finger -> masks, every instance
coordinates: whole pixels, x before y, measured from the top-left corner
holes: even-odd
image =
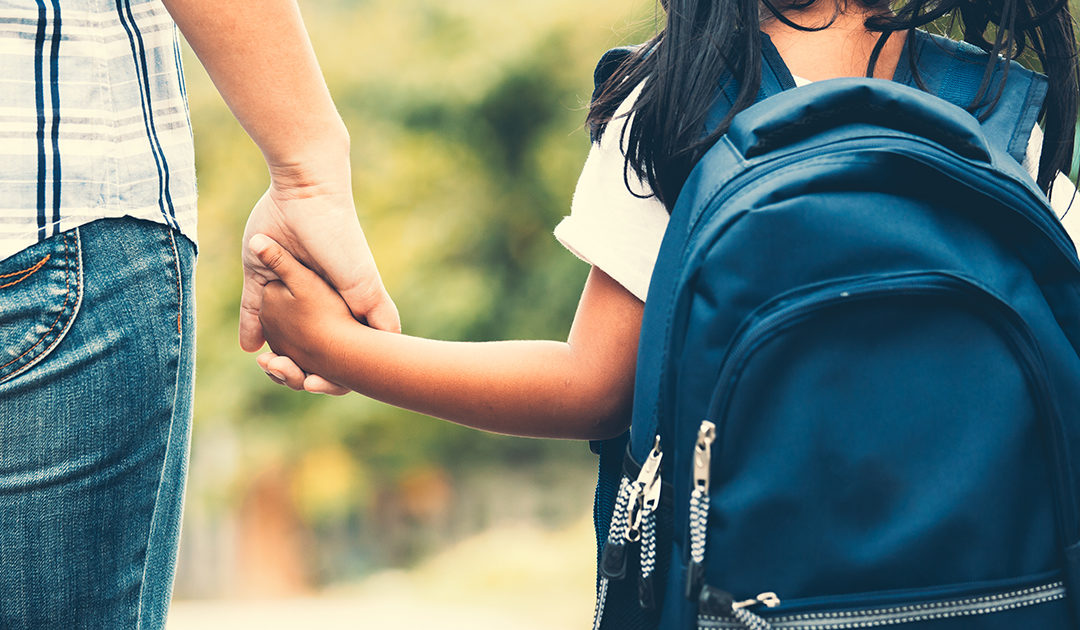
[[[323,252],[318,261],[321,274],[342,297],[355,318],[362,321],[375,328],[391,332],[400,332],[400,321],[397,309],[384,286],[373,256],[361,231],[357,230],[354,236],[358,239],[345,249]]]
[[[347,388],[337,385],[317,375],[305,375],[299,367],[287,357],[271,352],[266,352],[257,357],[257,363],[272,380],[297,390],[303,389],[311,393],[341,396],[351,392]],[[301,386],[295,387],[298,375]]]
[[[294,372],[273,363],[281,357],[273,352],[267,352],[257,356],[256,361],[259,366],[267,375],[271,380],[280,385],[287,386],[294,390],[302,389],[304,377],[303,372],[298,370]]]
[[[260,349],[265,343],[263,332],[259,317],[262,299],[262,285],[256,281],[253,275],[245,272],[241,299],[239,319],[239,340],[241,348],[248,352],[254,352]]]
[[[265,339],[259,318],[262,304],[263,288],[267,282],[276,278],[274,274],[263,267],[261,263],[246,245],[242,253],[243,273],[243,284],[241,296],[239,323],[239,340],[241,348],[249,353],[257,351],[265,344]]]
[[[303,385],[304,389],[310,393],[323,394],[337,396],[342,396],[349,393],[349,389],[331,382],[316,374],[310,374],[305,379]]]
[[[269,367],[270,360],[278,355],[272,351],[268,351],[261,354],[256,357],[256,361],[259,367],[264,371],[268,371]]]
[[[278,243],[264,234],[256,234],[248,241],[248,248],[270,271],[283,281],[286,286],[291,287],[310,279],[315,275],[312,271],[300,263]]]
[[[399,313],[397,308],[387,292],[383,290],[381,300],[367,312],[366,317],[367,324],[373,328],[389,332],[397,333],[401,333],[401,326]]]
[[[285,385],[296,391],[302,391],[304,388],[304,382],[307,375],[294,361],[287,357],[276,354],[269,358],[264,369],[269,374],[282,380]]]
[[[379,278],[376,274],[364,283],[339,292],[356,319],[364,321],[370,326],[377,329],[395,333],[401,330],[399,315],[396,306],[383,286]]]

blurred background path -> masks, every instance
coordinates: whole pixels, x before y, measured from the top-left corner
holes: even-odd
[[[562,530],[548,531],[529,525],[501,527],[467,539],[441,552],[411,570],[384,571],[351,585],[332,586],[315,596],[272,599],[187,600],[174,603],[167,630],[196,630],[258,628],[262,630],[295,630],[301,628],[336,630],[375,628],[381,630],[416,630],[424,627],[445,630],[547,630],[589,627],[593,609],[593,545],[591,519],[585,518]]]

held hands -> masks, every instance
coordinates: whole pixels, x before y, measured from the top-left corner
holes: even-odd
[[[246,226],[242,256],[244,272],[239,331],[241,348],[250,352],[258,351],[266,339],[261,319],[264,286],[280,277],[251,250],[250,243],[255,234],[266,235],[329,282],[354,317],[377,329],[399,333],[400,324],[396,307],[385,290],[355,213],[346,164],[336,186],[314,183],[295,173],[274,173],[272,186],[254,206]],[[267,352],[258,358],[259,365],[273,379],[294,389],[340,395],[348,391],[315,375],[306,375],[289,357]]]
[[[314,374],[305,375],[300,366],[314,372],[326,365],[326,360],[340,329],[357,323],[342,297],[319,276],[301,264],[277,242],[262,234],[257,234],[248,241],[248,249],[256,259],[279,279],[267,282],[261,292],[259,318],[263,334],[273,351],[259,356],[258,363],[274,381],[298,390],[303,389],[311,392],[340,395],[349,391]]]
[[[255,233],[267,235],[330,283],[346,302],[355,317],[378,329],[394,332],[401,331],[397,309],[384,288],[356,215],[347,183],[343,192],[280,188],[274,184],[254,206],[245,229],[243,254],[244,281],[242,294],[239,333],[241,348],[252,353],[263,346],[264,338],[259,322],[262,288],[267,283],[277,276],[253,254],[248,245]]]

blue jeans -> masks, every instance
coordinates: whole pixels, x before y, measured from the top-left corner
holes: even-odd
[[[171,595],[188,456],[194,365],[194,245],[164,225],[130,219],[106,219],[60,234],[0,262],[0,627],[5,630],[50,629],[162,629]]]

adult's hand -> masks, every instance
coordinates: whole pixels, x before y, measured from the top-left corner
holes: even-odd
[[[240,344],[247,351],[258,351],[264,341],[258,318],[262,287],[275,276],[247,250],[249,237],[260,231],[279,242],[340,292],[354,315],[376,328],[398,331],[398,315],[382,284],[355,213],[349,185],[349,136],[329,94],[295,0],[162,0],[205,67],[225,101],[262,152],[271,175],[271,186],[251,212],[243,245],[244,282],[240,320]]]
[[[259,317],[263,286],[278,277],[250,251],[248,244],[251,237],[258,233],[266,234],[283,246],[300,261],[320,275],[340,293],[356,318],[375,328],[393,332],[400,332],[400,324],[396,308],[384,287],[355,212],[346,174],[342,185],[296,181],[295,176],[287,174],[272,179],[271,187],[254,206],[245,228],[242,257],[244,270],[239,332],[241,348],[251,353],[258,350],[265,344]]]

